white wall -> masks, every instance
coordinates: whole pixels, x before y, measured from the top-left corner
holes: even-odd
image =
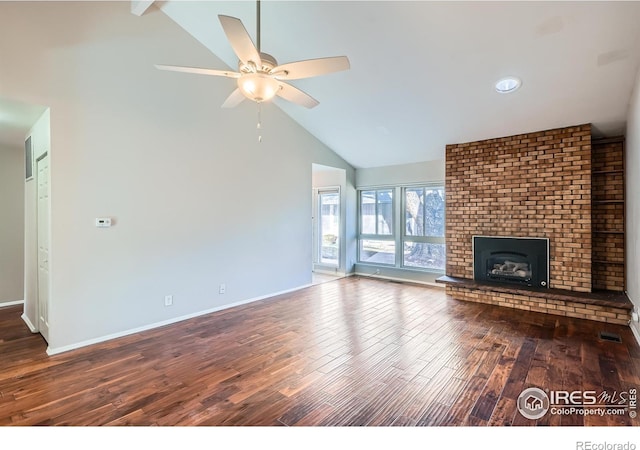
[[[10,92],[15,99],[50,106],[51,134],[51,275],[50,352],[56,352],[146,327],[310,284],[311,238],[309,222],[312,162],[344,168],[353,184],[355,172],[349,165],[272,105],[262,106],[262,144],[256,140],[256,105],[246,102],[229,111],[219,107],[234,87],[234,80],[159,71],[152,64],[172,64],[188,62],[194,66],[220,67],[223,63],[163,14],[153,8],[141,18],[129,13],[130,2],[0,3],[0,39],[15,45],[0,48],[0,95]],[[95,217],[113,217],[114,227],[100,230],[94,226]],[[164,307],[164,295],[173,294],[174,306]],[[11,39],[26,29],[31,31],[22,41]],[[218,284],[226,283],[226,295],[218,294]]]
[[[314,163],[312,171],[312,184],[313,188],[343,186],[346,177],[344,169],[337,169],[315,164]]]
[[[24,184],[25,176],[24,161],[25,157],[24,148],[0,146],[0,307],[4,304],[24,300],[24,258],[23,254],[24,238]]]
[[[445,177],[445,160],[436,160],[411,164],[389,166],[361,169],[357,169],[356,174],[356,187],[361,188],[375,186],[390,186],[425,183],[438,182],[444,183]]]
[[[626,275],[628,296],[635,305],[636,311],[640,310],[640,175],[640,127],[640,71],[639,71],[631,98],[627,124],[625,155],[626,183]],[[636,336],[640,342],[640,325],[636,322],[632,324],[636,332]]]

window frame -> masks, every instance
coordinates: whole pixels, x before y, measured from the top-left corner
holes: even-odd
[[[340,186],[325,187],[317,188],[316,195],[316,215],[317,219],[316,224],[317,229],[316,232],[315,247],[316,257],[314,258],[317,265],[336,268],[340,269],[340,256],[342,247],[341,216],[341,205],[342,199],[340,190]],[[322,194],[333,194],[338,196],[338,206],[337,210],[338,220],[338,238],[337,251],[338,257],[336,262],[324,262],[322,259],[322,240],[323,236],[322,217]]]
[[[385,188],[358,189],[358,206],[359,228],[359,236],[367,236],[372,239],[380,237],[383,238],[394,238],[394,232],[397,228],[395,213],[396,195],[393,188],[383,187]],[[382,191],[391,191],[391,207],[392,213],[390,230],[390,234],[380,234],[378,231],[378,204],[379,206],[378,197],[378,193]],[[375,192],[375,211],[374,215],[375,219],[375,225],[376,233],[364,233],[362,230],[363,225],[362,216],[362,192]],[[390,239],[381,239],[385,241]]]
[[[439,244],[446,245],[446,227],[442,236],[408,235],[406,227],[406,196],[407,190],[413,190],[421,188],[423,191],[423,198],[427,190],[442,190],[444,203],[444,215],[446,221],[446,196],[444,183],[421,183],[414,185],[406,185],[400,186],[401,194],[401,206],[400,213],[403,219],[404,226],[402,228],[400,239],[400,267],[404,269],[421,271],[424,272],[445,273],[445,268],[440,269],[430,268],[424,268],[405,264],[404,253],[405,242],[431,244]],[[423,207],[423,218],[427,212]]]
[[[391,267],[397,267],[398,257],[397,241],[395,231],[397,229],[396,206],[397,202],[396,199],[397,195],[395,187],[383,186],[378,187],[364,188],[358,188],[357,193],[358,233],[357,242],[357,260],[359,264],[370,264],[378,266]],[[361,245],[363,240],[387,241],[394,242],[394,263],[386,263],[363,261],[361,253]],[[390,234],[378,234],[378,191],[390,191],[392,196],[391,201],[391,209],[392,213],[391,222],[391,230]],[[362,206],[362,193],[371,191],[375,191],[375,224],[376,234],[362,232],[363,227]]]
[[[357,215],[358,219],[357,248],[357,264],[392,268],[416,272],[441,274],[445,273],[446,268],[439,269],[418,267],[404,264],[404,247],[406,242],[446,245],[446,236],[415,236],[407,235],[406,228],[406,190],[421,188],[425,190],[440,189],[443,193],[445,222],[446,220],[446,195],[444,182],[405,184],[390,186],[386,185],[359,187],[357,191]],[[376,191],[376,233],[377,231],[377,205],[378,191],[390,190],[392,194],[392,216],[391,235],[362,233],[363,222],[362,211],[362,193]],[[389,241],[394,243],[394,264],[366,261],[362,260],[361,248],[363,240],[370,240]]]

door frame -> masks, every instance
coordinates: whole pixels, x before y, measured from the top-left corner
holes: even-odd
[[[313,271],[318,271],[323,272],[334,271],[338,272],[342,266],[341,261],[342,246],[344,245],[342,207],[343,200],[341,187],[339,185],[335,186],[325,186],[313,188],[313,241]],[[319,200],[322,193],[337,193],[339,202],[338,207],[339,220],[338,229],[338,255],[337,264],[323,263],[321,259],[321,237],[322,233],[321,226],[321,204]]]
[[[36,159],[35,164],[35,174],[36,187],[35,191],[36,203],[36,293],[36,325],[35,323],[36,332],[39,332],[47,342],[49,341],[51,305],[50,272],[51,248],[51,186],[50,182],[51,178],[50,174],[51,170],[49,152],[45,152]],[[41,279],[39,253],[41,217],[39,203],[39,188],[40,174],[37,166],[48,157],[48,164],[49,164],[47,173],[48,195],[47,219],[48,225],[44,231],[47,235],[48,248],[48,265],[47,294],[48,301],[47,310],[47,316],[48,324],[44,335],[42,329],[40,320],[42,307],[41,290],[40,283]]]

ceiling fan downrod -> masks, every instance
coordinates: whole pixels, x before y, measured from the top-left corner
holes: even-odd
[[[257,50],[259,54],[261,51],[261,9],[260,0],[257,0],[256,11],[257,9],[256,17],[257,17],[256,21],[257,35]]]

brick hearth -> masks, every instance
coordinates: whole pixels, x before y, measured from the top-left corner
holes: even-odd
[[[553,289],[510,287],[503,285],[493,285],[485,283],[477,283],[471,280],[442,277],[436,281],[447,284],[447,293],[456,299],[518,309],[618,324],[628,324],[633,305],[623,293],[612,292],[602,293],[581,293],[573,291]]]

